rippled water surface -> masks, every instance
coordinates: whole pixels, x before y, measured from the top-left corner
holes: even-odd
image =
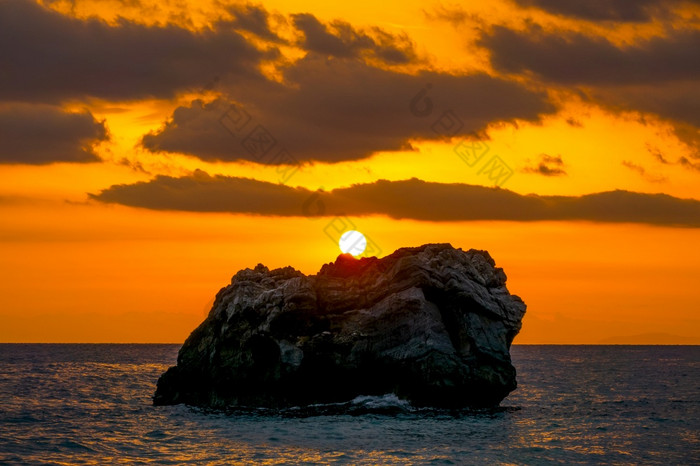
[[[280,413],[259,412],[211,413],[182,406],[154,408],[150,401],[158,376],[176,360],[177,345],[5,345],[0,345],[0,463],[83,464],[129,463],[180,464],[224,464],[239,463],[272,464],[308,463],[397,464],[472,464],[611,463],[700,464],[700,347],[580,346],[514,346],[512,352],[520,386],[496,410],[452,412],[415,409],[394,397],[361,397],[344,404],[293,409]]]

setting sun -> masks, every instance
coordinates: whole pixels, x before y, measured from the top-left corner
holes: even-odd
[[[339,241],[339,246],[342,253],[348,253],[357,256],[361,255],[365,250],[367,246],[367,241],[364,235],[358,231],[354,230],[350,230],[344,233],[343,233]]]

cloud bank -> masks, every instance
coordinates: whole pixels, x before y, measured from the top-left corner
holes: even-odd
[[[156,210],[173,210],[197,212],[222,212],[274,216],[346,216],[385,215],[392,218],[437,221],[507,220],[516,221],[578,220],[598,222],[626,222],[667,226],[700,227],[700,201],[676,198],[665,194],[647,194],[624,191],[612,191],[580,196],[553,196],[523,195],[503,189],[461,184],[447,184],[422,181],[414,178],[402,181],[381,181],[324,191],[315,191],[243,178],[209,175],[202,171],[196,171],[191,176],[181,177],[158,176],[151,181],[125,185],[116,185],[90,196],[93,200]]]
[[[46,164],[54,162],[95,162],[100,160],[93,150],[93,145],[109,138],[103,121],[99,122],[87,110],[81,113],[67,112],[57,107],[49,105],[17,104],[0,105],[0,163],[37,164]]]

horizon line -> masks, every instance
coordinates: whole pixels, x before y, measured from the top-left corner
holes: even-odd
[[[700,343],[513,343],[511,346],[700,346]],[[183,345],[185,342],[35,342],[30,341],[26,342],[0,342],[0,345]]]

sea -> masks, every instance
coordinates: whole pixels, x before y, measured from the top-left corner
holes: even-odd
[[[0,344],[0,464],[267,464],[700,464],[700,346],[513,346],[511,353],[518,375],[518,388],[495,409],[450,411],[416,408],[394,396],[361,396],[343,403],[292,408],[282,411],[247,409],[225,412],[204,410],[183,405],[153,407],[152,398],[158,376],[175,362],[179,345],[135,344]]]

